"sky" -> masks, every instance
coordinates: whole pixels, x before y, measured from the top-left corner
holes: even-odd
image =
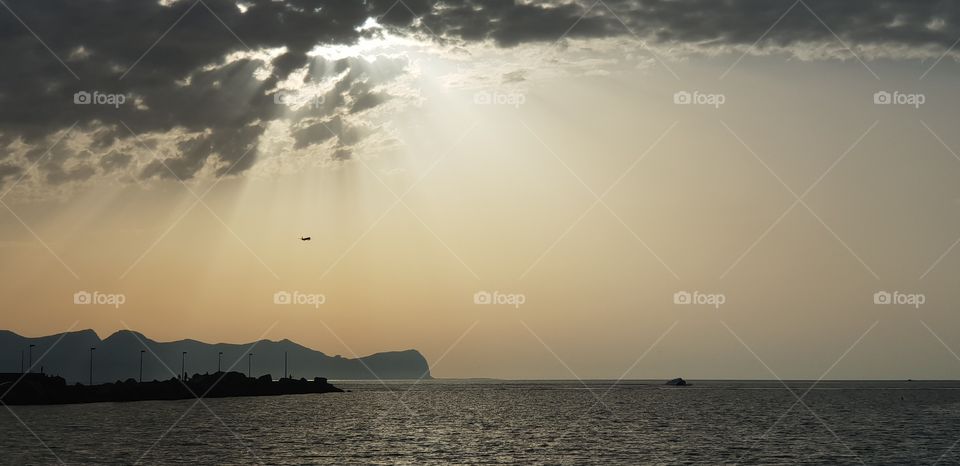
[[[414,348],[425,354],[435,377],[694,379],[955,379],[960,371],[960,295],[953,279],[960,271],[960,136],[953,130],[960,106],[960,8],[950,2],[865,1],[647,0],[583,2],[453,1],[310,1],[142,0],[85,2],[6,0],[0,15],[0,199],[0,327],[32,337],[91,327],[103,337],[128,327],[159,341],[184,339],[235,343],[286,338],[329,354],[351,356]]]

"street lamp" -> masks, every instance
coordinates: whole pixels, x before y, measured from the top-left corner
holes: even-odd
[[[90,361],[89,368],[89,382],[90,386],[93,386],[93,352],[95,351],[96,347],[90,347],[89,350],[89,355],[90,353],[89,360]]]
[[[139,382],[142,383],[143,363],[143,356],[145,352],[145,350],[140,350],[140,357],[139,378]]]
[[[220,373],[221,371],[221,363],[223,352],[218,352],[218,368],[217,372]]]
[[[185,355],[188,353],[185,351],[182,352],[181,369],[181,380],[186,380],[185,365]]]
[[[32,348],[36,346],[35,344],[30,344],[28,348],[29,359],[28,372],[32,373],[33,366],[32,361]]]
[[[253,353],[248,353],[248,378],[252,377],[251,376],[251,364],[252,356],[255,354]]]

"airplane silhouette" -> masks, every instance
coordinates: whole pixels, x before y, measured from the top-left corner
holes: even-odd
[[[306,237],[301,236],[300,239],[302,241],[310,241],[311,239],[312,238],[308,236]]]

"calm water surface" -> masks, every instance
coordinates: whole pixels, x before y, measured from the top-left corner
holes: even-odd
[[[572,382],[431,381],[414,385],[407,382],[339,382],[350,393],[204,400],[205,406],[193,400],[52,406],[20,406],[0,411],[0,461],[6,464],[174,464],[529,464],[758,464],[826,464],[960,464],[960,382],[822,382],[803,399],[806,407],[777,382],[695,382],[691,387],[666,387],[654,382]],[[811,382],[790,382],[789,386],[801,396]]]

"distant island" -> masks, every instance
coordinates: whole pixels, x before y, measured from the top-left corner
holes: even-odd
[[[85,403],[191,399],[199,397],[212,398],[247,396],[261,396],[340,392],[344,391],[326,382],[325,378],[316,377],[312,380],[283,378],[275,382],[269,374],[256,378],[252,378],[238,372],[221,372],[212,374],[196,374],[183,381],[173,378],[164,381],[138,382],[131,378],[126,381],[95,385],[67,384],[64,378],[35,373],[18,374],[0,373],[0,401],[8,405]]]
[[[262,340],[245,344],[207,343],[189,339],[170,342],[156,342],[137,332],[121,330],[102,340],[92,329],[30,338],[5,330],[0,330],[0,373],[20,373],[28,370],[32,358],[34,372],[63,377],[65,384],[111,384],[119,380],[166,381],[184,374],[228,372],[236,371],[256,378],[265,374],[282,374],[281,379],[312,379],[317,376],[335,380],[392,379],[431,379],[429,365],[424,357],[416,350],[377,353],[359,358],[346,358],[339,355],[330,356],[285,339],[280,341]]]

